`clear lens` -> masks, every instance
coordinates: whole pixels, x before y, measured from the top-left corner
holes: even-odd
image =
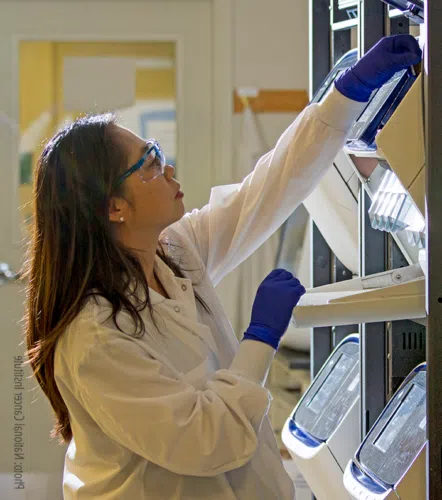
[[[165,156],[158,142],[154,141],[148,141],[148,145],[151,150],[147,156],[141,168],[137,172],[139,176],[144,183],[150,182],[159,176],[164,174],[164,171],[166,163]]]

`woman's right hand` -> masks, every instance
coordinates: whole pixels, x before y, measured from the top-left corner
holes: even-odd
[[[416,64],[421,61],[422,56],[422,52],[417,41],[413,36],[406,34],[384,37],[362,57],[353,67],[348,69],[336,79],[335,86],[343,95],[351,99],[361,102],[368,102],[373,91],[381,87],[394,76],[396,72]]]
[[[280,341],[286,330],[289,324],[293,309],[298,303],[300,299],[305,293],[305,289],[295,277],[289,272],[282,269],[275,269],[266,277],[259,287],[255,299],[252,310],[251,322],[243,338],[248,339],[257,340],[268,344],[277,349]]]

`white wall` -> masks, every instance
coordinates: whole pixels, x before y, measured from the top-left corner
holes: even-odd
[[[309,23],[308,0],[235,0],[235,25],[233,46],[234,54],[234,81],[236,87],[248,86],[266,89],[296,89],[309,91],[309,76],[308,27]],[[258,125],[268,148],[271,149],[279,137],[298,115],[294,113],[268,113],[256,115]],[[310,286],[310,248],[308,237],[304,243],[298,277],[306,286]],[[241,118],[237,114],[234,118],[234,146],[238,147],[239,132],[241,125]]]
[[[308,0],[234,0],[233,17],[233,83],[235,87],[254,87],[260,89],[292,89],[308,91],[309,77],[308,36]],[[256,114],[256,123],[264,143],[264,149],[271,149],[279,137],[298,115],[294,113]],[[237,325],[236,316],[237,302],[232,296],[232,291],[235,287],[235,278],[229,275],[218,287],[219,294],[233,325]],[[299,258],[300,266],[296,274],[306,287],[310,286],[310,262],[309,241],[306,237]],[[234,151],[238,151],[242,129],[242,115],[236,114],[233,119],[233,136],[232,140]],[[274,268],[274,262],[266,259],[259,262],[262,267],[260,271],[263,278]],[[232,182],[238,182],[239,178],[233,174]],[[257,290],[250,290],[249,294],[255,294]]]
[[[308,90],[308,0],[236,0],[234,14],[234,86],[249,86],[266,89],[291,89]],[[266,141],[271,148],[279,136],[297,115],[291,113],[282,114],[266,114],[258,116],[258,121],[262,127]],[[235,117],[235,133],[239,125],[239,118]]]
[[[308,84],[308,0],[235,0],[235,79],[237,85],[256,85],[265,88],[307,88]]]

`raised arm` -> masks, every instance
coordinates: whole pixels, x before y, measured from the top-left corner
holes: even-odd
[[[363,108],[363,104],[350,100],[334,89],[321,104],[314,104],[305,109],[282,135],[273,150],[264,155],[241,184],[214,187],[211,192],[209,203],[200,210],[196,210],[184,216],[178,225],[191,235],[205,264],[210,277],[215,285],[228,273],[242,262],[276,231],[279,227],[315,188],[331,164],[344,142],[348,129]]]
[[[419,62],[422,54],[416,39],[409,35],[395,35],[381,40],[351,68],[338,78],[333,89],[322,103],[309,106],[282,135],[274,149],[261,158],[252,173],[245,178],[242,184],[213,188],[209,203],[200,211],[195,211],[181,219],[181,226],[192,236],[212,280],[215,285],[230,271],[244,260],[266,240],[313,190],[320,181],[344,143],[348,130],[365,106],[372,92],[387,82],[395,73]]]

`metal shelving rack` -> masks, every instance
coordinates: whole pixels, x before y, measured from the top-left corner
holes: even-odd
[[[425,67],[429,69],[426,86],[429,105],[426,115],[427,167],[427,243],[430,278],[427,283],[428,324],[427,328],[412,321],[400,321],[313,329],[312,338],[311,369],[313,377],[317,373],[335,345],[347,334],[359,330],[361,338],[361,438],[366,434],[404,377],[421,361],[427,360],[428,454],[429,469],[427,495],[430,500],[442,499],[442,392],[439,387],[442,357],[442,264],[438,256],[442,254],[442,140],[442,100],[440,87],[442,73],[442,2],[426,0],[427,36],[427,59]],[[337,60],[351,48],[352,39],[351,30],[357,27],[359,54],[366,53],[383,35],[405,33],[410,31],[410,20],[399,11],[391,9],[379,0],[309,0],[310,16],[310,95],[312,96]],[[367,211],[370,200],[362,187],[359,195],[360,220],[360,272],[362,276],[408,265],[391,235],[371,228]],[[312,286],[318,286],[351,278],[352,274],[333,254],[316,226],[312,223],[311,231],[312,245]],[[412,348],[406,340],[410,338],[426,339],[426,344],[418,342]]]
[[[442,219],[441,215],[442,199],[442,102],[440,90],[440,83],[442,79],[442,3],[434,0],[426,2],[427,36],[427,58],[426,65],[429,69],[426,88],[428,104],[425,115],[427,162],[427,246],[429,265],[428,269],[429,277],[427,284],[427,308],[428,316],[427,339],[427,432],[429,441],[427,462],[429,466],[427,496],[431,500],[442,500],[442,420],[442,395],[439,382],[441,374],[442,346],[442,269],[440,258],[442,254]]]

